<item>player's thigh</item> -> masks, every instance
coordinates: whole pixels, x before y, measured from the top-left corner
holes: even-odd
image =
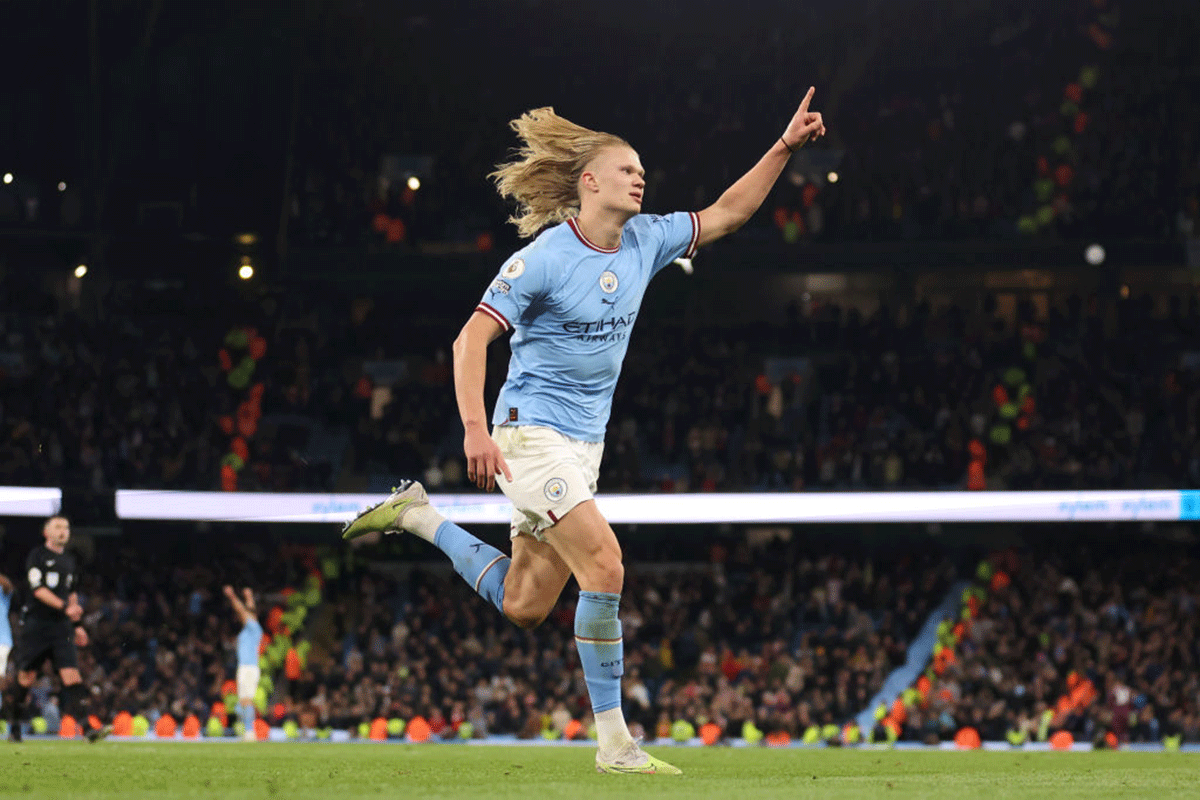
[[[505,602],[506,612],[540,614],[539,622],[552,609],[571,575],[571,569],[550,544],[527,535],[520,535],[512,538],[512,562],[505,580]]]
[[[575,576],[582,590],[619,593],[623,584],[623,571],[620,546],[614,531],[600,512],[594,500],[588,500],[576,506],[544,534],[547,540]]]

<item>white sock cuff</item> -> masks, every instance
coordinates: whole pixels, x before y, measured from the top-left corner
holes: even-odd
[[[431,505],[423,504],[409,509],[404,515],[402,520],[404,529],[433,544],[437,531],[446,518]]]
[[[633,738],[628,729],[622,709],[620,707],[596,713],[594,717],[597,729],[598,748],[603,753],[613,753],[633,742]]]

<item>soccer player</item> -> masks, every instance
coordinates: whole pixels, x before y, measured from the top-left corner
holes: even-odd
[[[501,194],[518,202],[518,212],[512,219],[522,236],[540,236],[505,262],[454,343],[454,378],[469,479],[488,491],[498,484],[513,504],[510,559],[434,511],[420,483],[406,482],[382,503],[364,511],[343,529],[346,540],[377,533],[412,532],[443,550],[466,582],[520,628],[534,628],[548,616],[571,574],[581,588],[575,615],[576,642],[595,717],[598,739],[596,766],[600,772],[679,774],[680,770],[644,752],[629,732],[621,710],[623,643],[618,611],[624,576],[620,544],[593,499],[614,389],[645,290],[652,276],[679,257],[691,258],[697,248],[735,231],[757,211],[796,148],[826,131],[820,114],[809,110],[814,91],[811,87],[785,130],[760,160],[705,210],[659,216],[641,214],[645,174],[637,152],[621,137],[580,127],[545,108],[531,110],[510,123],[523,145],[512,162],[500,165],[492,175]],[[487,346],[501,334],[513,330],[508,374],[494,412],[490,437],[483,397]]]
[[[0,575],[0,685],[7,691],[6,681],[8,661],[12,649],[13,639],[10,618],[10,607],[12,596],[14,592],[14,585],[7,576]]]
[[[254,725],[256,719],[254,700],[260,678],[259,647],[264,632],[257,618],[255,599],[250,588],[243,588],[243,599],[239,599],[232,586],[226,585],[223,590],[243,626],[237,638],[237,651],[238,665],[236,675],[239,720],[244,724],[243,740],[248,741],[257,741]]]
[[[13,639],[10,618],[10,606],[14,588],[12,581],[6,576],[0,574],[0,683],[6,677],[8,660],[13,646]]]
[[[23,604],[14,656],[16,679],[12,684],[9,705],[10,741],[20,742],[22,737],[19,720],[24,709],[28,691],[36,679],[38,670],[48,657],[58,670],[62,686],[61,707],[64,715],[69,715],[82,726],[89,727],[86,736],[89,742],[99,741],[111,733],[111,726],[105,725],[95,729],[88,726],[85,705],[87,695],[78,667],[77,647],[87,647],[88,636],[80,621],[83,613],[74,590],[79,578],[75,555],[65,549],[70,537],[70,525],[66,516],[54,515],[43,526],[44,544],[33,549],[26,560],[26,573],[30,592]]]

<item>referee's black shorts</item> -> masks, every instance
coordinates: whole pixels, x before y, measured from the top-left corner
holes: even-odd
[[[51,658],[56,669],[78,668],[78,657],[74,639],[74,626],[68,622],[40,622],[28,620],[21,626],[14,649],[13,661],[18,671],[33,671],[39,669],[47,657]]]

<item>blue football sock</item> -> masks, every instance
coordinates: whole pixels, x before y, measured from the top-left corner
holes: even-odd
[[[240,721],[242,722],[247,732],[253,732],[256,715],[254,705],[249,702],[240,702],[237,707]]]
[[[575,615],[575,634],[577,646],[594,713],[621,707],[621,678],[623,674],[623,649],[622,628],[618,615],[620,594],[581,591]]]
[[[438,527],[433,543],[452,560],[455,571],[481,596],[490,602],[503,614],[504,582],[512,560],[497,549],[481,541],[448,519]]]

